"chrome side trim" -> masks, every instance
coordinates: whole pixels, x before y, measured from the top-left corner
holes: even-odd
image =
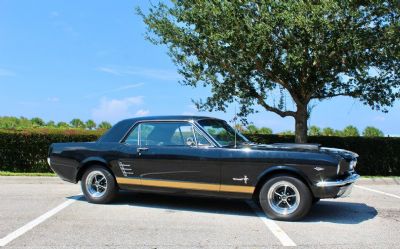
[[[328,187],[339,186],[343,186],[350,183],[354,183],[356,181],[360,178],[360,175],[357,174],[353,174],[347,178],[343,180],[331,181],[321,181],[316,184],[317,187]]]

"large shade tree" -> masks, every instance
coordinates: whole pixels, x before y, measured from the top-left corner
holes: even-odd
[[[230,103],[237,101],[240,106],[239,114],[243,117],[254,112],[256,104],[283,117],[293,117],[295,121],[295,134],[296,142],[303,143],[307,141],[307,120],[310,114],[310,101],[342,96],[347,96],[357,99],[377,110],[387,111],[399,95],[400,35],[399,10],[399,1],[375,0],[324,0],[304,1],[298,0],[226,0],[210,1],[177,0],[170,2],[153,5],[146,11],[138,10],[148,28],[147,38],[155,44],[165,44],[169,49],[169,53],[183,77],[182,84],[192,86],[210,86],[211,96],[196,101],[198,108],[204,110],[226,110]],[[274,101],[276,95],[281,93],[293,101],[293,109],[288,109],[284,101]]]

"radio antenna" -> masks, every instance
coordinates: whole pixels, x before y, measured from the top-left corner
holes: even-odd
[[[234,136],[235,134],[234,139],[234,148],[237,148],[237,125],[236,120],[237,122],[237,115],[236,106],[235,104],[235,109],[234,124],[234,129],[235,133]]]

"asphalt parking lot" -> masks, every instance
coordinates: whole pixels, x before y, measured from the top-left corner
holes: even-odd
[[[0,247],[7,248],[277,248],[285,246],[320,248],[400,248],[400,182],[396,180],[375,179],[359,181],[350,197],[332,200],[322,200],[312,208],[310,215],[300,222],[283,222],[267,220],[257,208],[244,201],[202,198],[194,198],[123,192],[112,205],[98,205],[87,203],[80,193],[80,186],[63,182],[55,177],[0,177]]]

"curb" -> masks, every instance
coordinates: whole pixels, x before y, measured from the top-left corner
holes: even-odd
[[[46,176],[0,176],[0,184],[69,184],[58,177]]]
[[[361,177],[356,183],[356,184],[361,185],[400,185],[400,177],[375,177],[367,178]]]

